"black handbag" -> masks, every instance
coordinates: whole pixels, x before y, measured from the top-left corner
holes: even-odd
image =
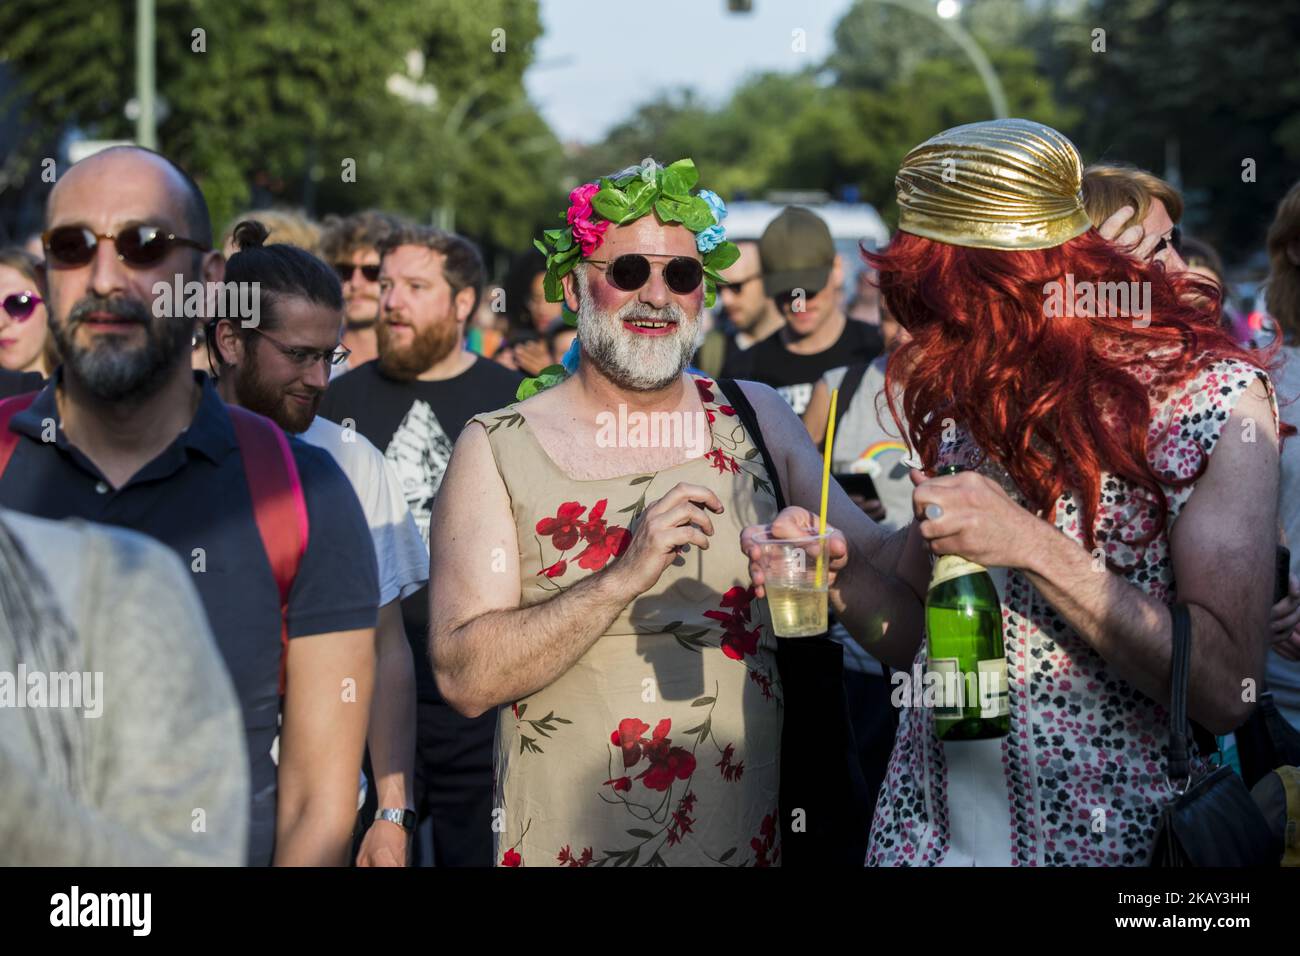
[[[1278,866],[1280,851],[1269,827],[1241,778],[1229,766],[1220,766],[1194,779],[1189,758],[1190,727],[1186,716],[1191,655],[1191,632],[1189,612],[1183,603],[1173,606],[1170,729],[1169,755],[1166,779],[1177,796],[1164,808],[1159,821],[1151,867],[1223,867]]]

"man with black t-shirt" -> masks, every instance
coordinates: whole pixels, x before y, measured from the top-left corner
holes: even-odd
[[[809,209],[793,205],[782,212],[765,230],[759,244],[764,290],[787,321],[785,326],[751,348],[730,357],[723,370],[723,377],[745,379],[770,385],[802,416],[816,383],[826,371],[844,365],[871,362],[884,347],[878,329],[862,322],[848,320],[840,304],[840,290],[843,280],[843,267],[827,224]]]
[[[320,414],[358,432],[382,451],[401,482],[405,498],[427,543],[432,506],[455,442],[469,418],[513,402],[521,376],[464,349],[464,325],[476,309],[486,274],[477,248],[461,237],[424,226],[402,226],[380,243],[378,358],[333,382],[320,407]],[[403,600],[403,614],[416,665],[418,727],[415,778],[416,813],[420,821],[432,817],[434,861],[441,866],[492,864],[491,817],[494,712],[475,719],[462,718],[444,702],[434,682],[427,646],[429,612],[427,587]]]

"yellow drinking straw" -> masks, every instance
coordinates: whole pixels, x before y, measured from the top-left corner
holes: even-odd
[[[821,492],[819,530],[819,537],[823,537],[826,532],[828,496],[831,456],[833,446],[838,394],[838,388],[832,390],[826,437]],[[816,573],[816,587],[821,588],[823,577],[823,557],[825,549],[825,542],[821,541],[818,554]]]

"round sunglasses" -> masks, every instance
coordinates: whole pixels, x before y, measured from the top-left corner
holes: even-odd
[[[42,303],[43,299],[30,290],[7,295],[3,300],[2,305],[5,312],[16,322],[24,322],[32,316],[36,307]]]
[[[100,240],[112,241],[119,260],[133,267],[141,268],[157,265],[175,246],[186,246],[202,251],[208,251],[209,247],[197,241],[175,235],[158,226],[142,224],[127,227],[115,234],[99,234],[84,226],[63,226],[52,229],[41,235],[49,264],[57,268],[73,268],[86,265],[94,258]]]
[[[649,280],[652,268],[649,258],[642,254],[623,254],[612,260],[589,259],[585,261],[605,268],[607,281],[619,290],[629,292],[638,290]],[[661,266],[664,282],[672,292],[681,295],[689,294],[698,289],[704,277],[703,264],[697,259],[677,255]]]

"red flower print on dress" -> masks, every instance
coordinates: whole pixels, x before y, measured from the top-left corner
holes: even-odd
[[[694,771],[696,764],[694,756],[685,748],[672,746],[668,734],[671,728],[671,719],[663,718],[655,728],[650,740],[643,736],[650,726],[636,718],[625,718],[611,735],[611,743],[621,748],[625,770],[634,767],[644,755],[649,761],[649,766],[634,778],[642,781],[647,788],[662,792],[670,788],[674,780],[687,780]],[[630,781],[626,777],[605,781],[617,791],[630,789]]]
[[[712,465],[722,474],[726,474],[729,470],[733,473],[740,473],[740,469],[734,457],[728,455],[721,449],[715,449],[707,454],[703,457],[711,461]]]
[[[667,736],[671,726],[671,719],[665,718],[659,722],[653,733],[653,739],[644,745],[645,754],[652,765],[637,776],[648,788],[663,792],[667,791],[675,779],[686,780],[694,773],[696,762],[694,756],[683,747],[671,747],[671,741]]]
[[[744,769],[742,761],[733,765],[731,761],[734,754],[734,745],[729,743],[724,749],[721,760],[715,766],[720,768],[724,780],[728,782],[734,782],[741,779]]]
[[[577,502],[566,502],[559,506],[556,516],[541,519],[535,527],[538,534],[551,536],[553,547],[562,552],[574,547],[582,535],[583,524],[578,520],[587,508]]]
[[[535,527],[540,535],[549,535],[555,548],[563,553],[583,542],[587,545],[577,556],[576,561],[581,568],[592,571],[601,570],[613,558],[623,553],[632,539],[629,531],[621,526],[608,526],[603,517],[609,499],[601,499],[591,509],[585,521],[581,518],[587,508],[576,501],[560,504],[555,517],[542,518]],[[562,557],[550,565],[541,569],[538,574],[552,579],[563,576],[567,570],[570,559]]]
[[[557,862],[568,867],[587,867],[592,861],[593,855],[593,851],[591,847],[584,848],[579,858],[573,858],[571,849],[569,845],[565,845],[560,851],[557,857]]]
[[[707,406],[711,404],[717,405],[717,410],[723,414],[732,417],[736,415],[733,407],[729,405],[718,405],[712,390],[714,384],[712,380],[696,377],[695,381],[701,401],[705,405],[705,409],[709,422],[713,423],[717,418]]]
[[[611,785],[615,792],[627,792],[631,790],[631,778],[626,776],[605,781],[605,785]]]
[[[688,815],[692,810],[696,800],[695,795],[688,791],[681,799],[676,810],[671,813],[672,819],[668,827],[667,845],[671,846],[679,843],[685,834],[693,832],[694,819]]]
[[[522,858],[520,854],[513,849],[507,849],[503,857],[502,865],[508,867],[519,867],[522,862]]]
[[[725,593],[720,603],[721,610],[704,611],[704,616],[723,623],[725,634],[721,641],[721,647],[725,655],[734,660],[743,660],[746,655],[755,655],[762,625],[749,629],[751,614],[750,606],[753,600],[753,589],[734,586]],[[728,614],[725,609],[731,609]]]
[[[588,544],[587,548],[578,556],[577,561],[580,567],[594,571],[602,569],[612,557],[616,557],[624,551],[630,542],[631,536],[627,529],[620,526],[606,526],[603,515],[608,499],[602,499],[592,509],[588,521],[582,525],[582,537]]]
[[[646,742],[642,736],[650,726],[635,717],[621,719],[618,729],[611,733],[611,743],[620,747],[622,751],[625,769],[633,767],[640,760],[642,753],[642,744]]]
[[[760,837],[751,838],[751,848],[756,852],[756,859],[754,865],[758,867],[769,867],[775,863],[779,855],[779,849],[775,848],[776,830],[775,814],[768,814],[764,819],[760,827]]]

